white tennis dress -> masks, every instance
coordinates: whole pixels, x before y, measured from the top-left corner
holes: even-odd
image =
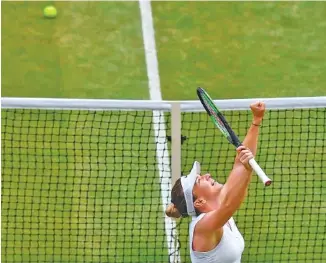
[[[235,223],[232,217],[223,227],[223,235],[218,245],[213,249],[207,252],[200,252],[192,250],[193,235],[196,224],[204,217],[205,213],[201,213],[198,217],[194,217],[189,227],[190,254],[192,263],[240,263],[242,254],[244,249],[244,240]]]

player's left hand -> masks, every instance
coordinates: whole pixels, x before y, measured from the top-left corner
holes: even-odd
[[[265,110],[265,103],[260,101],[253,103],[250,106],[250,108],[254,116],[254,118],[255,124],[259,125],[262,120],[264,116]]]

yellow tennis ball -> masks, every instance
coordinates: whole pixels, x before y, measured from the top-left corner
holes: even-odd
[[[55,18],[57,15],[57,11],[55,7],[53,6],[48,6],[44,8],[44,12],[43,12],[45,17],[48,18]]]

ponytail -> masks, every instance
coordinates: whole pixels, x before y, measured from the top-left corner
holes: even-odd
[[[165,212],[167,216],[173,218],[177,218],[175,219],[181,218],[181,214],[177,208],[173,203],[172,203],[167,206],[169,207],[167,207]]]

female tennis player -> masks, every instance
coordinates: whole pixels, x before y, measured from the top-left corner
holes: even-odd
[[[248,186],[251,180],[252,170],[249,164],[249,160],[256,154],[260,124],[264,116],[265,106],[264,102],[258,102],[250,105],[253,116],[252,123],[243,142],[243,146],[237,147],[237,153],[233,167],[224,185],[213,180],[210,174],[200,175],[200,164],[195,161],[192,170],[188,176],[183,176],[177,180],[172,190],[172,203],[167,207],[166,214],[170,217],[178,218],[182,217],[193,216],[189,228],[190,254],[192,263],[240,263],[242,254],[244,249],[244,240],[235,223],[232,217],[246,197]]]

